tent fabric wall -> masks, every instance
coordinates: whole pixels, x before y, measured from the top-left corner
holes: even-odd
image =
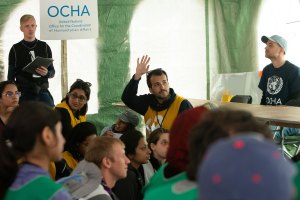
[[[210,21],[209,25],[214,27],[209,28],[210,44],[210,55],[214,57],[210,57],[210,69],[215,71],[210,74],[225,73],[257,71],[258,62],[257,51],[257,42],[256,27],[259,10],[262,0],[243,1],[237,0],[213,0],[207,2],[209,3]]]
[[[203,0],[206,4],[206,30],[207,66],[209,78],[213,77],[217,74],[223,73],[248,72],[257,70],[258,63],[256,42],[257,38],[256,33],[256,28],[257,18],[262,0],[243,1],[237,0]],[[120,108],[113,107],[111,103],[120,101],[122,91],[129,79],[129,62],[130,52],[129,33],[128,29],[135,9],[140,0],[98,0],[99,20],[98,59],[98,76],[98,86],[99,90],[98,95],[100,105],[98,114],[90,115],[87,120],[94,122],[99,130],[105,126],[114,122],[118,113],[121,112]],[[1,0],[0,5],[0,33],[9,14],[22,0]],[[0,77],[4,80],[3,73],[4,66],[3,59],[3,49],[0,45]],[[207,79],[208,91],[211,90],[210,83],[210,79]]]
[[[119,102],[123,89],[129,78],[129,70],[128,66],[129,62],[130,48],[128,30],[135,6],[140,1],[136,0],[118,0],[114,1],[108,0],[102,0],[98,2],[99,27],[98,50],[98,84],[99,88],[98,97],[100,102],[98,114],[89,115],[87,120],[95,123],[99,132],[104,126],[105,126],[114,122],[119,112],[121,112],[120,108],[113,107],[111,102]],[[1,0],[0,5],[0,34],[9,15],[18,5],[25,0]],[[5,80],[4,73],[4,61],[3,50],[2,46],[0,46],[0,73],[1,80]]]
[[[21,0],[1,0],[0,3],[0,36],[4,27],[3,25],[4,25],[6,21],[9,16],[10,12],[20,3],[23,1]],[[7,78],[5,77],[4,76],[4,63],[3,59],[0,59],[0,80],[3,80]],[[3,47],[2,43],[3,43],[0,39],[0,58],[3,58]]]
[[[100,131],[105,126],[114,122],[118,113],[120,112],[120,108],[114,107],[112,106],[112,102],[119,102],[123,90],[129,78],[129,71],[128,64],[129,66],[130,47],[128,30],[135,6],[139,2],[136,0],[120,0],[118,1],[102,0],[98,1],[99,19],[99,36],[98,41],[99,45],[98,50],[100,57],[98,71],[98,77],[99,89],[98,96],[100,104],[98,114],[90,115],[87,120],[94,122]]]

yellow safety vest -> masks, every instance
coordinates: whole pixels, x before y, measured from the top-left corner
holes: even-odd
[[[168,130],[170,130],[171,127],[174,121],[178,114],[180,106],[182,102],[185,98],[184,98],[180,96],[176,95],[174,102],[167,108],[164,110],[160,111],[156,111],[154,110],[149,106],[147,111],[145,115],[144,114],[144,119],[147,132],[148,133],[149,133],[158,128],[164,128]]]
[[[68,104],[67,105],[66,101],[64,101],[61,103],[56,105],[55,107],[59,108],[63,108],[67,110],[70,116],[71,122],[71,126],[73,127],[82,122],[86,122],[86,117],[87,119],[86,115],[81,115],[80,114],[79,119],[75,117],[74,113],[73,112],[70,108]]]
[[[78,160],[75,159],[70,152],[66,151],[64,151],[63,154],[63,158],[66,162],[67,166],[68,165],[73,171],[74,169],[78,163]],[[48,169],[50,176],[51,174],[52,179],[55,180],[56,174],[56,167],[54,162],[50,162],[49,171]]]

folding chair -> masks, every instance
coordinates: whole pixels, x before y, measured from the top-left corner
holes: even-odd
[[[300,135],[298,134],[294,135],[291,135],[283,137],[282,142],[282,150],[285,156],[286,156],[291,159],[293,157],[299,153],[300,149]]]
[[[230,101],[231,102],[244,103],[248,104],[252,104],[252,97],[249,95],[236,95],[232,97]]]

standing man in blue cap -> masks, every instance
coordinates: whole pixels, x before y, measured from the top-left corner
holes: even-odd
[[[282,37],[278,35],[274,35],[270,37],[262,36],[261,41],[266,44],[265,51],[265,57],[271,59],[271,64],[267,65],[263,70],[262,75],[260,82],[258,86],[262,91],[263,93],[260,104],[265,105],[285,105],[287,102],[297,100],[295,99],[300,99],[300,68],[286,60],[285,59],[285,55],[287,51],[287,41]]]

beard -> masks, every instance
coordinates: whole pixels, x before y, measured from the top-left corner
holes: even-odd
[[[155,95],[157,99],[161,101],[164,100],[168,99],[170,96],[169,92],[167,90],[163,90],[158,93],[160,94]],[[164,95],[165,94],[167,95]]]

